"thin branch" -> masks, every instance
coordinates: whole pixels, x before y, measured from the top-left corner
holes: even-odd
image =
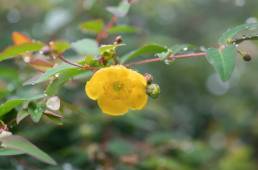
[[[96,41],[99,43],[104,39],[108,37],[108,30],[113,27],[114,24],[116,24],[118,18],[116,16],[112,16],[111,20],[107,23],[101,32],[99,33],[98,34],[96,38]]]
[[[58,58],[64,62],[68,64],[79,68],[83,70],[90,70],[95,71],[99,68],[89,66],[87,65],[83,66],[76,63],[74,63],[64,58],[63,55],[57,55],[57,59]]]
[[[189,58],[196,57],[202,57],[207,55],[208,54],[204,52],[200,52],[198,53],[194,53],[184,54],[172,55],[168,57],[169,62],[170,61],[173,61],[177,59]],[[150,58],[152,59],[147,59],[143,60],[130,63],[126,64],[125,65],[125,66],[130,67],[132,66],[146,64],[148,63],[159,62],[163,60],[159,58]]]

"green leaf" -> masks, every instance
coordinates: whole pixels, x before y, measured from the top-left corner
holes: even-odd
[[[126,62],[128,60],[144,55],[152,55],[158,53],[164,52],[167,51],[167,48],[164,47],[156,44],[148,44],[150,45],[146,45],[122,57],[121,60],[122,63]]]
[[[65,83],[73,78],[73,77],[84,73],[88,71],[77,69],[79,68],[72,68],[70,69],[64,70],[63,72],[59,74],[58,78],[56,78],[53,82],[49,84],[46,90],[46,94],[49,96],[52,96],[58,93],[58,91]]]
[[[13,109],[22,104],[25,100],[26,99],[13,99],[9,100],[6,102],[0,105],[0,118],[2,117]]]
[[[85,23],[80,24],[80,29],[84,32],[94,33],[96,34],[100,32],[101,32],[104,27],[104,23],[103,20],[99,19],[95,20],[94,20],[83,22]]]
[[[74,66],[72,66],[68,64],[61,64],[57,66],[49,69],[44,73],[37,79],[33,81],[29,82],[29,84],[34,85],[48,80],[50,77],[55,76],[55,75],[64,71],[67,70],[74,68],[76,67]]]
[[[110,34],[125,33],[133,33],[138,32],[138,29],[134,27],[126,25],[117,25],[119,26],[115,26],[109,29],[108,32]]]
[[[40,50],[43,48],[44,44],[40,42],[32,42],[30,43],[25,43],[20,45],[16,45],[9,47],[2,52],[0,54],[0,62],[4,60],[13,58],[23,54],[27,52],[39,51]]]
[[[12,136],[8,136],[2,137],[0,138],[0,142],[2,142],[2,145],[4,148],[16,150],[21,152],[24,153],[28,154],[41,161],[52,165],[56,165],[57,163],[49,156],[44,152],[42,151],[37,147],[24,138],[20,136],[14,135],[10,135]]]
[[[208,55],[206,57],[208,61],[215,69],[219,74],[222,80],[225,81],[229,79],[230,78],[235,66],[235,58],[237,54],[236,49],[236,47],[232,45],[228,46],[223,49],[219,49],[211,48],[207,50]]]
[[[8,156],[19,155],[24,154],[24,152],[12,149],[0,148],[0,156]]]
[[[121,17],[125,17],[129,11],[130,7],[130,2],[129,4],[127,0],[122,0],[120,4],[116,7],[107,7],[107,10],[113,14],[114,16]]]
[[[245,24],[237,26],[233,28],[229,29],[225,32],[222,35],[219,39],[219,43],[221,44],[225,44],[232,43],[232,41],[236,35],[242,32],[243,31],[251,31],[255,29],[257,29],[258,25],[258,23],[254,23],[252,24]]]
[[[63,53],[70,48],[71,48],[70,43],[66,41],[60,40],[58,41],[56,41],[52,42],[52,46],[50,47],[54,48],[52,49],[59,53]]]
[[[16,123],[18,124],[24,119],[31,114],[27,111],[21,111],[19,112],[18,113],[16,117]]]
[[[99,50],[98,45],[96,41],[97,40],[89,39],[84,39],[80,40],[71,44],[72,47],[78,54],[83,55],[90,55],[97,56],[99,54]]]
[[[34,123],[38,123],[40,120],[42,116],[45,109],[45,106],[41,104],[33,104],[29,105],[28,113],[29,111],[31,118]]]
[[[37,100],[44,97],[44,95],[36,95],[38,96],[34,96],[29,98],[23,98],[11,99],[0,105],[0,118],[2,117],[13,109],[20,105],[24,102],[26,101]]]

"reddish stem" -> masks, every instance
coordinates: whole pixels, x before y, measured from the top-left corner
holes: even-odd
[[[112,16],[111,20],[108,22],[101,32],[97,35],[96,40],[99,44],[103,39],[104,39],[108,37],[108,30],[113,27],[113,26],[117,21],[118,18],[116,16]]]
[[[184,54],[172,55],[168,57],[168,58],[169,61],[173,61],[177,59],[187,58],[196,57],[200,57],[205,56],[208,54],[204,52],[200,52],[198,53],[194,53]],[[143,60],[130,63],[126,64],[125,66],[129,67],[131,66],[145,64],[149,63],[158,62],[162,61],[162,59],[158,58],[150,58],[152,59],[147,59]]]

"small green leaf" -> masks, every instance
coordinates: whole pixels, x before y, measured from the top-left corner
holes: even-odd
[[[117,25],[119,26],[115,26],[109,29],[108,32],[110,34],[125,33],[133,33],[138,32],[138,29],[134,27],[126,25]]]
[[[29,84],[33,85],[46,81],[51,77],[66,70],[68,70],[74,68],[75,68],[75,67],[68,64],[61,64],[57,66],[49,69],[44,73],[37,79],[33,81],[32,80]]]
[[[45,106],[41,104],[30,104],[28,110],[28,111],[30,114],[31,118],[34,123],[38,123],[40,120],[42,116],[45,109]]]
[[[16,117],[16,123],[18,124],[24,119],[31,114],[27,111],[21,111],[19,112],[18,113]]]
[[[27,52],[39,51],[40,50],[43,48],[44,44],[40,42],[32,42],[30,43],[25,43],[20,45],[16,45],[9,47],[2,52],[0,54],[0,62],[4,60],[13,58],[23,54]]]
[[[17,107],[18,106],[20,106],[23,102],[27,101],[36,100],[40,99],[44,97],[44,95],[38,95],[31,97],[27,98],[23,98],[11,99],[0,105],[0,118],[2,117],[13,109]]]
[[[63,53],[71,47],[69,42],[65,41],[58,40],[60,41],[56,41],[52,42],[52,46],[50,47],[54,48],[52,49],[59,53]]]
[[[2,142],[2,146],[7,149],[11,149],[19,151],[22,153],[25,153],[30,155],[36,158],[41,161],[52,165],[56,165],[56,164],[55,160],[54,160],[44,152],[42,151],[37,147],[24,138],[20,136],[15,135],[11,135],[11,136],[2,137],[0,138],[0,142]]]
[[[0,148],[0,156],[8,156],[19,155],[24,154],[24,152],[12,149]]]
[[[207,50],[208,55],[206,57],[208,61],[215,69],[219,74],[222,80],[225,81],[229,79],[230,78],[235,66],[235,58],[237,54],[236,49],[236,47],[232,45],[228,46],[223,49],[219,49],[211,48]]]
[[[229,29],[225,32],[222,35],[219,39],[219,43],[221,44],[225,44],[232,43],[232,41],[236,35],[242,32],[243,31],[250,31],[254,30],[258,28],[258,23],[255,23],[251,24],[245,24],[237,26],[233,28]]]
[[[99,54],[99,50],[98,45],[96,41],[97,40],[89,39],[84,39],[80,40],[71,44],[72,47],[78,54],[83,55],[90,55],[97,56]]]
[[[83,22],[85,23],[80,24],[80,29],[84,32],[94,33],[96,34],[100,32],[101,32],[104,27],[104,23],[103,20],[99,19],[95,20],[94,20]]]
[[[73,77],[84,73],[88,71],[77,69],[79,68],[72,68],[70,69],[64,70],[63,72],[59,74],[58,78],[56,78],[53,82],[49,84],[46,90],[46,94],[49,96],[52,96],[57,94],[59,89],[68,81],[72,79]]]
[[[121,60],[122,63],[126,62],[128,60],[144,55],[149,55],[163,52],[167,51],[167,48],[156,44],[148,44],[150,45],[146,45],[122,57]]]
[[[25,100],[26,99],[13,99],[9,100],[1,105],[0,106],[0,118],[2,117],[13,109],[22,104]]]
[[[122,0],[120,4],[116,7],[107,7],[107,10],[114,15],[118,17],[125,17],[129,11],[130,7],[130,2],[129,4],[127,0]]]

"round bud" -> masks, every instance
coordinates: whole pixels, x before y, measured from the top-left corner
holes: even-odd
[[[123,36],[117,36],[115,39],[115,43],[117,44],[121,44],[123,42],[122,37]]]
[[[158,84],[151,84],[147,86],[146,93],[151,97],[155,99],[158,98],[158,97],[160,93],[160,88]]]
[[[251,61],[252,58],[249,54],[245,54],[243,57],[244,61],[248,61],[247,62]]]
[[[148,85],[152,83],[153,81],[153,76],[151,74],[147,73],[145,73],[144,76],[146,80]]]

